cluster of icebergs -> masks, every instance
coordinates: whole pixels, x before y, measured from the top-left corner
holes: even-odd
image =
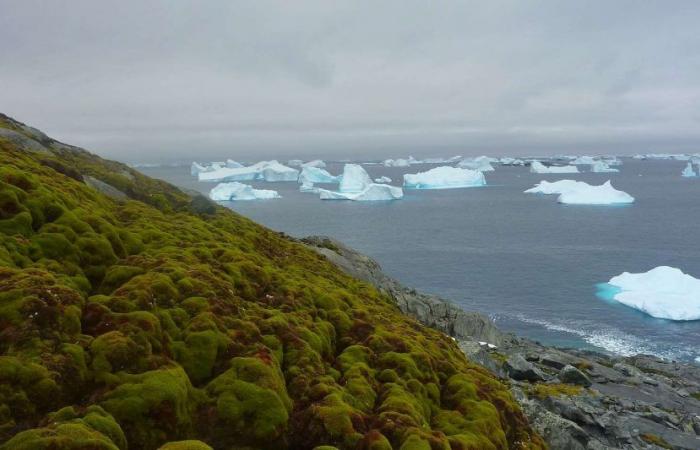
[[[588,184],[584,182],[572,180],[561,180],[554,182],[542,181],[534,187],[523,192],[532,193],[551,195],[554,194],[559,194],[557,201],[562,204],[585,205],[610,205],[629,204],[634,202],[634,197],[623,191],[617,190],[611,185],[610,180],[598,186]]]
[[[590,171],[596,173],[616,173],[620,170],[609,166],[614,165],[621,165],[620,161],[616,159],[610,160],[597,159],[589,156],[582,156],[571,160],[569,165],[559,166],[551,165],[547,166],[537,160],[531,161],[530,168],[531,173],[546,174],[578,173],[580,172],[578,166],[583,165],[590,165]]]
[[[653,317],[679,321],[700,320],[700,280],[684,273],[679,269],[666,266],[659,266],[645,273],[625,273],[611,278],[608,282],[598,285],[598,296],[617,301],[622,304],[639,310]]]

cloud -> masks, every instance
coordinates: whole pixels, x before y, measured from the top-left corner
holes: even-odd
[[[515,153],[567,151],[578,148],[611,152],[662,149],[697,150],[700,146],[700,35],[695,31],[700,15],[699,2],[613,2],[501,1],[497,2],[359,1],[152,1],[93,2],[86,0],[22,1],[0,0],[0,109],[63,140],[82,145],[112,157],[131,160],[181,158],[195,153],[210,156],[250,156],[317,155],[329,157],[404,155],[410,152],[420,155],[446,151]]]

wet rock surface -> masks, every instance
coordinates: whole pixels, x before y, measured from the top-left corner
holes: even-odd
[[[406,287],[384,274],[377,262],[332,239],[323,237],[311,237],[303,240],[345,271],[372,284],[391,295],[404,312],[460,341],[460,348],[473,360],[510,383],[513,392],[534,428],[543,436],[552,449],[700,449],[700,366],[665,360],[649,355],[625,357],[579,349],[562,349],[548,346],[499,331],[489,319],[481,314],[465,312],[448,301],[432,295],[423,294]]]

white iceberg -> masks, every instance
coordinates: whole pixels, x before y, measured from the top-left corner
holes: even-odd
[[[403,190],[399,187],[392,186],[384,184],[379,184],[372,183],[366,185],[364,189],[359,192],[339,192],[319,189],[320,197],[323,200],[341,200],[364,201],[382,201],[395,200],[403,198]]]
[[[392,181],[392,179],[386,176],[382,176],[378,178],[375,178],[375,183],[384,184],[391,183]]]
[[[303,161],[298,159],[292,159],[287,162],[287,165],[291,167],[300,167],[303,163]]]
[[[316,159],[318,160],[314,160],[301,164],[302,168],[306,167],[310,167],[321,168],[322,169],[326,167],[326,163],[324,161],[320,160]]]
[[[689,161],[687,165],[682,172],[682,176],[685,177],[695,177],[699,174],[695,172],[691,163]]]
[[[345,164],[344,167],[343,173],[340,177],[339,191],[347,193],[360,192],[373,183],[370,177],[363,167],[357,164]]]
[[[610,279],[607,284],[599,285],[599,295],[615,300],[627,306],[637,309],[654,317],[679,321],[700,320],[700,280],[684,273],[679,269],[666,266],[659,266],[645,273],[630,273],[626,272]]]
[[[408,159],[398,158],[400,159],[388,159],[383,162],[384,167],[408,167],[412,164],[411,163]]]
[[[244,167],[244,165],[234,160],[230,159],[228,159],[225,164],[227,168],[239,168]]]
[[[591,165],[595,163],[596,163],[596,159],[590,156],[579,156],[570,161],[570,164],[575,165]]]
[[[298,170],[283,165],[275,160],[270,161],[261,161],[251,166],[234,168],[222,167],[218,167],[213,170],[204,172],[199,172],[198,177],[199,181],[223,182],[236,181],[240,181],[263,180],[271,182],[282,181],[297,181],[299,174]]]
[[[481,171],[482,172],[494,171],[494,169],[491,165],[492,162],[498,161],[498,159],[484,156],[473,158],[468,158],[464,159],[457,164],[458,167]]]
[[[202,165],[196,162],[192,162],[191,167],[191,171],[190,171],[192,176],[198,176],[199,172],[204,172],[210,170],[210,168]]]
[[[227,183],[221,183],[216,186],[210,191],[209,196],[213,201],[243,201],[263,199],[268,199],[281,198],[277,191],[272,190],[254,189],[249,185],[237,182],[229,182]]]
[[[325,183],[335,183],[339,181],[340,177],[332,175],[324,169],[318,167],[312,166],[303,166],[302,170],[297,180],[302,184]]]
[[[561,193],[557,200],[560,203],[578,205],[604,205],[627,204],[633,203],[635,199],[626,192],[614,189],[609,180],[601,186],[592,186],[584,183]]]
[[[614,168],[612,168],[605,162],[601,160],[602,161],[596,161],[592,164],[591,165],[591,172],[598,173],[612,173],[619,172],[619,170]]]
[[[509,157],[501,157],[499,161],[500,165],[517,166],[521,166],[526,165],[524,161],[520,159]]]
[[[421,161],[424,164],[449,164],[454,163],[459,161],[463,158],[462,155],[456,155],[456,156],[445,158],[440,157],[426,158]]]
[[[575,173],[579,173],[578,168],[575,166],[570,165],[564,166],[546,166],[538,161],[532,161],[530,167],[530,172],[534,173],[545,174]]]
[[[589,186],[587,183],[573,180],[567,180],[561,180],[554,182],[542,181],[532,188],[528,189],[523,193],[530,193],[550,195],[555,194],[561,194],[570,191],[580,189],[584,189]]]
[[[414,174],[404,174],[404,187],[418,189],[442,189],[472,187],[482,186],[486,185],[486,181],[482,172],[474,170],[445,166],[440,166],[427,171]]]

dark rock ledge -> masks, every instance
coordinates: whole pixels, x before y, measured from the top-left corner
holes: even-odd
[[[301,240],[348,273],[373,285],[393,298],[404,313],[455,338],[470,359],[482,365],[507,382],[533,426],[547,441],[553,450],[604,449],[700,449],[700,367],[645,355],[630,357],[573,349],[560,349],[501,332],[490,319],[479,313],[467,312],[444,299],[408,288],[385,274],[377,262],[331,238],[314,236]]]

